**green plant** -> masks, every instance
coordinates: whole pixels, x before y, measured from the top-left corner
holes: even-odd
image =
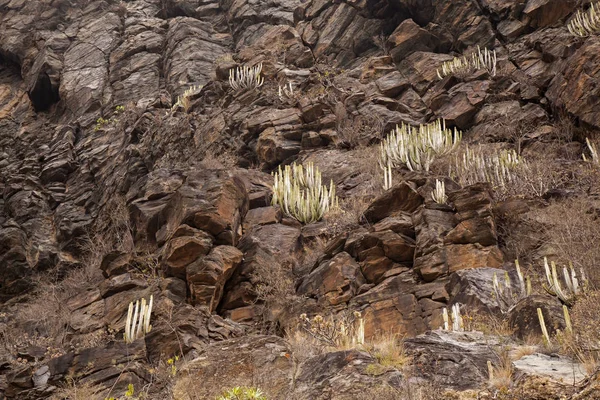
[[[443,63],[441,67],[437,71],[437,75],[440,80],[447,76],[454,74],[465,75],[479,69],[486,69],[491,76],[496,76],[496,70],[497,58],[495,50],[491,51],[486,48],[482,52],[478,45],[478,50],[471,55],[471,57],[464,56],[460,57],[456,57],[452,60]]]
[[[592,3],[587,11],[583,12],[579,9],[567,25],[567,27],[570,33],[575,36],[585,37],[600,32],[600,13],[597,11],[600,6],[600,2],[595,4]]]
[[[220,396],[215,399],[217,400],[267,400],[267,398],[259,388],[251,387],[234,387],[226,391]]]
[[[135,392],[133,384],[128,384],[127,391],[125,392],[123,397],[116,398],[114,397],[108,397],[104,399],[106,400],[121,400],[128,399],[137,400],[139,399],[134,397]]]
[[[174,377],[177,373],[177,367],[175,364],[179,359],[179,357],[177,356],[172,357],[174,358],[169,358],[167,361],[167,363],[170,367],[170,375]]]
[[[430,167],[436,156],[441,156],[448,153],[457,147],[462,137],[460,131],[456,130],[446,129],[444,120],[436,120],[435,122],[417,127],[410,126],[403,123],[395,128],[380,145],[379,164],[382,169],[393,167],[398,167],[404,165],[412,171],[429,171]]]
[[[264,81],[264,77],[260,76],[262,69],[262,63],[261,63],[253,67],[245,66],[239,67],[230,70],[229,79],[229,83],[232,89],[236,90],[236,91],[240,90],[251,89],[257,88],[263,85]]]
[[[117,115],[123,113],[125,111],[125,107],[121,105],[117,105],[115,108],[114,114]]]
[[[130,343],[137,339],[142,338],[147,333],[151,331],[150,319],[153,305],[153,297],[151,294],[149,303],[147,304],[145,299],[137,300],[134,307],[133,300],[129,305],[125,326],[124,339],[126,343]]]
[[[319,220],[332,208],[338,208],[338,199],[335,193],[335,186],[331,180],[329,188],[321,184],[321,175],[318,169],[312,163],[308,163],[305,169],[302,165],[285,166],[283,172],[280,166],[274,177],[272,205],[279,205],[285,214],[294,218],[303,223],[311,223]]]
[[[104,125],[109,123],[111,121],[101,117],[96,120],[96,124],[94,128],[94,131],[97,131],[101,129]]]

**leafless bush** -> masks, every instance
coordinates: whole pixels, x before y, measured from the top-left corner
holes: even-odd
[[[547,245],[554,250],[554,257],[559,263],[566,264],[571,261],[577,271],[583,269],[588,277],[592,286],[598,287],[600,283],[600,246],[596,245],[600,242],[600,211],[590,201],[583,198],[575,198],[553,203],[543,209],[537,210],[533,213],[534,217],[544,225],[544,229],[542,233],[546,240]]]
[[[360,114],[354,115],[349,115],[343,102],[337,102],[334,110],[336,117],[336,130],[342,146],[348,148],[354,148],[367,145],[380,137],[384,128],[384,122],[377,114],[367,115]]]

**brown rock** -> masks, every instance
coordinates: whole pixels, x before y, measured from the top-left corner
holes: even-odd
[[[573,0],[528,0],[525,8],[522,12],[531,18],[530,25],[534,27],[543,27],[551,25],[563,18],[575,10],[577,2]]]
[[[320,303],[330,305],[336,305],[347,302],[356,294],[359,287],[365,282],[360,267],[348,253],[342,252],[333,257],[331,260],[325,261],[317,268],[304,278],[297,290],[297,294],[305,295],[317,298]]]
[[[248,231],[253,227],[257,225],[263,225],[279,223],[282,217],[282,213],[280,208],[271,206],[272,207],[262,207],[249,210],[244,219],[243,227],[244,231]]]
[[[435,41],[435,37],[425,30],[421,28],[411,19],[406,19],[400,24],[388,38],[388,46],[391,48],[390,53],[395,63],[398,63],[411,54],[416,51],[432,51],[436,48]]]
[[[395,215],[401,212],[412,212],[418,208],[422,203],[423,199],[417,192],[414,184],[407,182],[401,182],[385,192],[372,202],[364,214],[365,218],[371,223],[376,223],[387,217]]]
[[[541,308],[548,333],[551,337],[555,334],[557,329],[564,331],[565,324],[563,310],[560,301],[554,297],[534,295],[525,298],[518,303],[509,313],[509,322],[515,329],[514,333],[518,338],[525,339],[529,337],[542,337],[542,332],[537,312],[537,308]]]
[[[211,313],[215,311],[221,299],[226,281],[230,278],[236,268],[241,264],[243,257],[243,253],[234,247],[228,246],[219,246],[212,249],[210,254],[193,262],[186,267],[186,277],[189,288],[191,301],[193,305],[206,305]]]
[[[599,78],[600,70],[600,37],[592,35],[568,60],[565,64],[564,70],[553,79],[548,90],[547,97],[555,104],[559,106],[564,105],[568,111],[587,123],[600,128],[599,98],[600,90]]]
[[[410,82],[398,71],[394,71],[389,73],[376,80],[375,83],[382,94],[388,97],[393,98],[401,94],[402,92],[410,87]]]
[[[185,278],[186,270],[186,266],[201,257],[209,253],[213,240],[211,236],[202,231],[198,231],[195,236],[184,236],[176,237],[168,241],[163,250],[163,261],[167,269],[167,275],[181,278]]]

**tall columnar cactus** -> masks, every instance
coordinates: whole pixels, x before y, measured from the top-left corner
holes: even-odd
[[[332,208],[338,208],[338,199],[335,193],[335,186],[331,180],[329,188],[321,184],[321,174],[317,168],[312,163],[308,163],[305,169],[302,165],[285,166],[283,171],[280,166],[274,177],[272,205],[278,204],[285,214],[294,218],[303,223],[311,223],[319,220]]]
[[[239,67],[230,70],[229,79],[230,86],[236,91],[241,90],[248,89],[257,88],[263,85],[264,81],[264,77],[261,77],[262,67],[262,63],[261,63],[253,67],[245,66]]]
[[[585,11],[578,10],[567,25],[567,27],[570,33],[575,36],[585,37],[600,32],[600,11],[599,13],[600,3],[592,4],[589,9]]]
[[[476,70],[483,69],[487,70],[490,76],[495,76],[497,72],[497,58],[495,50],[491,51],[486,48],[482,51],[478,45],[478,50],[469,57],[467,56],[456,57],[452,60],[443,63],[441,67],[437,71],[437,75],[440,80],[447,76],[455,74],[461,75],[470,73]]]
[[[150,321],[153,303],[153,297],[151,294],[148,305],[145,299],[137,300],[134,305],[133,300],[129,305],[125,326],[124,339],[126,343],[130,343],[140,338],[144,337],[145,334],[150,332],[152,327]]]
[[[382,169],[390,167],[397,167],[405,165],[412,171],[429,171],[430,167],[436,156],[441,156],[455,149],[458,145],[461,139],[461,132],[457,130],[446,129],[445,121],[441,120],[436,120],[435,122],[415,127],[408,125],[402,124],[391,131],[387,138],[383,140],[380,146],[379,164]]]

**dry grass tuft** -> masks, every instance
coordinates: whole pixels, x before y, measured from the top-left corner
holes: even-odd
[[[403,338],[399,337],[396,335],[386,335],[374,339],[365,345],[365,346],[372,356],[376,359],[378,363],[367,366],[366,373],[373,375],[379,375],[392,369],[400,370],[408,365],[412,359],[406,352],[404,346]]]
[[[519,346],[511,350],[510,355],[511,360],[513,361],[517,361],[525,357],[536,353],[537,349],[537,347],[529,345],[525,345],[523,346]]]
[[[488,362],[489,382],[490,386],[502,391],[506,391],[511,387],[513,379],[514,369],[513,369],[511,356],[508,348],[503,348],[497,355],[497,360],[494,362]]]
[[[492,335],[500,337],[510,337],[514,332],[514,328],[511,327],[507,316],[498,316],[483,312],[468,312],[462,317],[465,325],[465,330],[470,331],[479,331],[487,335]]]

